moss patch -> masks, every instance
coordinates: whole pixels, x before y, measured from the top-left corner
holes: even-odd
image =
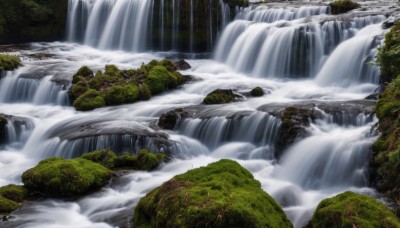
[[[368,196],[358,194],[351,192],[346,192],[335,196],[335,197],[323,200],[318,206],[310,222],[309,227],[394,227],[400,227],[400,222],[396,216],[382,203]]]
[[[74,106],[77,110],[86,111],[94,109],[99,107],[126,104],[135,102],[141,100],[148,100],[152,96],[175,88],[182,84],[187,79],[177,71],[176,64],[169,60],[158,61],[154,60],[149,63],[137,69],[121,70],[115,65],[106,65],[104,73],[100,70],[94,75],[92,70],[85,66],[79,69],[77,73],[73,75],[72,85],[69,93]]]
[[[96,190],[105,185],[112,176],[112,172],[108,169],[101,165],[85,159],[80,158],[68,160],[58,157],[54,157],[42,161],[35,167],[24,172],[22,176],[22,181],[27,189],[32,192],[38,192],[49,196],[60,197],[65,197],[81,195]]]
[[[1,196],[0,197],[0,213],[10,213],[15,210],[19,208],[19,204],[13,201],[8,199]]]
[[[262,88],[260,87],[256,87],[254,88],[250,91],[250,95],[254,97],[260,97],[264,95],[264,92]]]
[[[0,196],[16,202],[21,202],[25,200],[28,196],[28,191],[24,186],[14,185],[15,184],[11,184],[6,186],[0,187]]]
[[[338,14],[345,13],[349,11],[353,10],[360,7],[361,6],[357,3],[350,0],[337,0],[331,3],[330,2],[331,12],[333,14]]]
[[[137,227],[293,227],[287,218],[282,209],[275,200],[262,190],[259,182],[253,178],[252,174],[241,166],[236,162],[229,160],[222,160],[204,167],[191,170],[175,177],[149,193],[143,198],[139,202],[135,210],[134,220]]]
[[[204,104],[221,104],[233,102],[235,99],[235,97],[232,91],[233,90],[231,90],[218,89],[213,91],[206,96],[203,101]]]
[[[108,149],[96,151],[88,153],[81,156],[82,158],[87,159],[100,164],[108,168],[113,168],[118,169],[120,168],[138,170],[152,170],[158,167],[160,163],[164,160],[165,155],[161,153],[154,154],[145,149],[140,150],[137,156],[126,153],[118,157],[115,153]]]
[[[14,70],[20,66],[21,66],[21,61],[19,57],[6,54],[0,54],[0,71],[4,70],[5,71],[10,71]]]

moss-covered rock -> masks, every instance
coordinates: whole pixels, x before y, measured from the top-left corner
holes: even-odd
[[[15,202],[4,197],[0,196],[0,213],[12,213],[10,212],[14,211],[19,208],[19,204]]]
[[[114,168],[115,166],[115,160],[117,159],[117,155],[112,151],[108,149],[102,149],[104,150],[95,151],[88,153],[83,154],[81,157],[84,159],[86,159],[100,164],[108,168]]]
[[[0,71],[4,70],[5,71],[10,71],[14,70],[20,66],[21,66],[21,61],[19,57],[17,56],[10,55],[6,54],[0,54]]]
[[[73,75],[72,85],[69,92],[73,105],[77,110],[86,111],[94,109],[99,107],[126,104],[135,102],[141,100],[149,100],[151,96],[176,88],[187,80],[177,70],[175,63],[169,60],[164,60],[160,61],[154,60],[146,65],[143,64],[139,69],[121,70],[115,65],[106,65],[104,73],[99,70],[94,76],[92,70],[85,66],[79,69],[77,73]]]
[[[264,95],[264,92],[262,88],[260,87],[256,87],[254,88],[250,91],[250,95],[254,97],[260,97]]]
[[[13,43],[41,41],[51,41],[63,39],[65,34],[65,27],[67,18],[68,6],[68,0],[0,0],[0,44],[9,43]]]
[[[204,99],[203,102],[205,104],[221,104],[233,102],[235,99],[235,97],[232,91],[233,90],[227,89],[228,90],[222,89],[217,89],[208,94],[207,95]]]
[[[378,101],[375,108],[376,114],[379,120],[378,130],[382,133],[372,147],[373,153],[373,158],[370,164],[370,181],[379,191],[384,193],[391,198],[400,208],[400,178],[399,174],[400,166],[400,76],[400,37],[399,33],[400,29],[400,24],[398,21],[390,32],[386,36],[385,44],[379,51],[377,59],[381,66],[381,83],[390,83],[385,85],[384,92],[380,94]]]
[[[98,189],[107,184],[113,174],[110,170],[99,164],[85,159],[79,158],[67,160],[59,157],[54,157],[42,161],[36,166],[26,171],[22,175],[22,181],[27,189],[32,192],[38,192],[49,196],[60,197],[68,197],[82,195]]]
[[[368,196],[363,195],[350,192],[345,192],[332,198],[326,199],[321,202],[314,213],[312,219],[307,227],[385,227],[400,227],[400,222],[396,216],[382,203]]]
[[[89,160],[100,164],[106,167],[111,169],[113,168],[117,169],[124,168],[122,169],[143,170],[152,170],[158,167],[164,159],[165,155],[161,153],[154,154],[145,149],[140,150],[137,156],[126,153],[118,157],[115,153],[108,149],[103,150],[95,151],[82,155],[81,158]]]
[[[349,11],[353,10],[360,7],[360,4],[357,3],[350,0],[337,0],[331,3],[330,2],[331,12],[333,14],[338,14],[345,13]]]
[[[149,193],[143,198],[139,202],[135,210],[134,221],[136,227],[293,227],[287,218],[282,209],[275,200],[262,190],[259,182],[253,178],[252,174],[241,166],[236,162],[229,160],[222,160],[204,167],[191,170],[175,177]]]
[[[28,196],[28,191],[24,186],[14,185],[15,184],[11,184],[6,186],[0,187],[0,196],[16,202],[21,202],[25,200]]]

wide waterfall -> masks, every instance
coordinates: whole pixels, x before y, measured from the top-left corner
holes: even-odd
[[[43,159],[55,156],[74,158],[93,150],[111,149],[118,154],[129,153],[134,154],[143,148],[164,153],[171,159],[153,171],[118,171],[112,182],[99,191],[72,200],[45,198],[24,203],[8,220],[0,223],[2,227],[132,227],[133,210],[142,197],[174,176],[224,158],[235,160],[252,173],[265,191],[278,201],[295,227],[303,227],[309,220],[318,204],[324,199],[349,190],[374,196],[379,194],[368,184],[368,168],[372,145],[378,137],[371,130],[377,122],[374,112],[375,101],[371,99],[378,88],[379,70],[374,61],[386,31],[382,25],[397,8],[392,1],[375,2],[360,2],[363,8],[341,15],[332,15],[330,8],[325,2],[301,2],[255,3],[248,6],[233,6],[229,0],[69,0],[66,42],[36,43],[13,47],[12,54],[19,55],[24,64],[14,71],[0,71],[0,115],[7,120],[5,133],[0,131],[0,185],[21,184],[20,174]],[[71,105],[69,90],[73,76],[81,66],[87,66],[94,71],[103,70],[105,65],[115,64],[122,70],[136,68],[153,60],[193,53],[203,57],[205,52],[211,53],[212,59],[186,59],[192,68],[179,72],[190,77],[189,81],[178,88],[135,103],[104,107],[86,112],[76,111]],[[204,105],[205,95],[217,89],[231,89],[235,95],[236,102],[224,104]],[[164,129],[159,125],[160,115],[173,111],[183,113],[172,128]],[[265,95],[252,98],[250,90],[259,86]],[[288,131],[288,119],[295,123]],[[11,50],[11,48],[0,46],[0,50]]]
[[[198,52],[211,51],[214,45],[218,33],[227,23],[230,19],[230,9],[228,5],[221,0],[186,1],[182,0],[100,0],[93,1],[85,0],[69,0],[68,29],[68,40],[72,42],[78,42],[105,50],[114,49],[129,51],[140,52],[147,50],[172,50],[190,52]]]

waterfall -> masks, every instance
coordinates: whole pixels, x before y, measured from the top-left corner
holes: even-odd
[[[211,51],[219,31],[225,26],[230,19],[230,10],[228,5],[221,0],[184,1],[178,0],[69,0],[69,8],[67,26],[67,34],[69,42],[77,42],[81,43],[102,49],[113,50],[121,50],[137,52],[142,52],[148,50],[172,50],[186,52],[204,52]]]
[[[0,80],[0,103],[25,102],[37,104],[48,104],[67,105],[69,104],[69,100],[66,86],[56,83],[51,81],[52,76],[48,76],[41,79],[39,79],[20,77],[19,71],[9,72],[4,78]]]
[[[355,46],[350,44],[342,50],[351,46],[353,55],[352,61],[358,68],[357,74],[353,75],[350,81],[366,82],[375,83],[377,80],[376,67],[366,64],[365,59],[373,59],[375,49],[379,42],[374,42],[376,36],[383,32],[378,25],[369,27],[369,33],[362,30],[366,26],[380,23],[384,20],[384,16],[368,16],[354,19],[350,21],[335,21],[311,22],[303,23],[303,19],[292,21],[278,21],[270,23],[258,23],[259,17],[252,17],[255,21],[236,20],[228,25],[224,31],[215,52],[215,59],[229,65],[237,71],[248,73],[256,77],[299,78],[315,77],[318,73],[326,75],[327,66],[333,66],[335,60],[327,60],[328,56],[335,58],[331,54],[341,42],[355,37],[353,41],[359,43]],[[325,77],[337,78],[330,74]],[[348,77],[349,73],[342,76]]]
[[[8,147],[15,148],[22,148],[27,141],[31,134],[34,128],[34,123],[28,119],[11,116],[7,118],[6,130],[4,136],[3,135],[4,139],[0,144],[7,145]],[[0,140],[2,140],[1,137]]]

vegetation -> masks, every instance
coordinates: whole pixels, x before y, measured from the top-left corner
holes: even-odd
[[[1,196],[7,199],[17,202],[21,202],[25,200],[28,196],[28,190],[23,186],[16,185],[12,184],[6,186],[0,187],[0,196]]]
[[[233,102],[235,99],[235,97],[232,91],[233,90],[231,90],[218,89],[213,91],[206,96],[203,101],[204,104],[221,104]]]
[[[396,216],[382,203],[368,196],[358,194],[351,192],[346,192],[335,196],[335,197],[323,200],[318,206],[308,226],[309,227],[394,227],[400,227],[400,222]]]
[[[379,119],[379,124],[378,128],[381,133],[381,135],[372,147],[373,153],[373,159],[371,163],[371,182],[382,192],[393,199],[400,206],[400,176],[397,174],[400,169],[400,139],[399,135],[400,131],[400,74],[400,38],[399,34],[400,24],[397,22],[390,32],[386,35],[386,39],[384,45],[379,51],[377,59],[381,66],[381,81],[390,84],[385,84],[385,90],[380,96],[376,105],[376,114]]]
[[[331,3],[330,2],[331,12],[333,14],[342,14],[360,7],[360,4],[357,3],[350,0],[337,0]]]
[[[115,153],[108,149],[96,151],[88,153],[81,156],[84,159],[90,160],[94,162],[98,163],[108,168],[125,168],[137,170],[152,170],[158,167],[160,163],[164,160],[165,155],[161,153],[157,154],[154,154],[145,149],[140,150],[137,156],[126,153],[118,157]]]
[[[293,227],[287,218],[282,209],[275,200],[262,190],[259,182],[253,178],[252,174],[234,161],[228,160],[222,160],[204,167],[191,170],[175,177],[149,193],[143,198],[140,201],[135,209],[134,221],[136,227]]]
[[[0,213],[10,213],[15,210],[19,208],[19,204],[11,200],[5,198],[1,196],[0,197]]]
[[[17,68],[21,65],[21,61],[19,57],[6,54],[0,54],[0,71],[4,70],[5,71],[11,71]]]
[[[77,110],[86,111],[105,106],[118,105],[132,103],[141,100],[148,100],[152,96],[177,87],[187,79],[178,72],[177,72],[175,64],[169,60],[158,61],[154,60],[149,63],[137,69],[125,70],[120,70],[114,65],[106,65],[104,73],[99,71],[94,75],[93,71],[86,66],[81,67],[76,74],[73,75],[72,86],[69,93],[73,101],[73,105]]]
[[[67,197],[85,194],[98,189],[106,184],[112,176],[113,173],[108,169],[101,165],[85,159],[79,158],[67,160],[59,157],[54,157],[42,161],[35,167],[25,171],[22,175],[22,180],[26,188],[32,192],[38,192],[45,195],[56,197]]]
[[[254,97],[260,97],[264,95],[264,93],[263,89],[259,87],[257,87],[253,88],[250,92],[250,95]]]
[[[0,0],[0,43],[13,43],[22,42],[45,41],[49,41],[62,39],[64,37],[68,8],[68,0]]]

